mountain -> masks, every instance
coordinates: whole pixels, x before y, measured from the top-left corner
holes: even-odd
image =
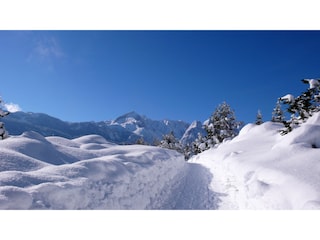
[[[162,139],[163,135],[173,131],[176,137],[179,139],[184,135],[186,130],[189,126],[189,124],[182,121],[160,120],[152,120],[135,112],[131,112],[118,117],[114,121],[86,122],[66,122],[43,113],[19,112],[15,112],[2,119],[6,128],[10,135],[19,135],[27,131],[34,131],[39,133],[44,136],[59,136],[70,139],[79,137],[84,135],[95,134],[103,136],[107,140],[119,144],[130,144],[135,143],[138,139],[143,138],[146,143],[152,144],[156,141]]]
[[[198,136],[198,132],[199,133],[203,136],[207,135],[206,134],[206,131],[205,131],[201,122],[199,121],[195,121],[193,122],[192,122],[185,132],[180,141],[183,145],[189,144],[193,142]]]
[[[186,130],[189,126],[189,124],[182,121],[163,120],[159,121],[150,119],[144,116],[139,115],[135,112],[131,112],[126,114],[119,117],[115,120],[110,123],[110,126],[120,126],[125,129],[143,138],[147,142],[152,144],[155,141],[162,139],[163,135],[167,134],[172,131],[173,131],[176,138],[180,139],[184,134]]]

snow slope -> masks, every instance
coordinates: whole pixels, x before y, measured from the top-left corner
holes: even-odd
[[[203,153],[193,157],[190,162],[199,164],[208,168],[213,175],[213,178],[210,184],[210,188],[220,193],[220,197],[219,209],[320,209],[320,113],[317,113],[301,126],[285,136],[280,136],[278,131],[283,128],[282,124],[267,122],[261,125],[249,124],[245,126],[237,137]]]
[[[136,145],[126,146],[121,146],[110,143],[100,136],[96,135],[89,135],[71,140],[60,137],[44,137],[35,132],[27,132],[19,136],[11,137],[5,141],[0,141],[0,209],[147,209],[160,208],[166,200],[168,195],[164,194],[181,174],[185,173],[187,169],[183,156],[174,151],[153,147]]]

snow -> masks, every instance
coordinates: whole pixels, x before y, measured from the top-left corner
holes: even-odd
[[[212,173],[205,167],[200,164],[194,163],[189,163],[187,166],[187,171],[176,180],[174,185],[171,187],[169,197],[160,209],[178,209],[191,210],[216,209],[218,206],[219,198],[219,194],[210,189],[209,185],[213,177]]]
[[[185,145],[190,144],[196,140],[198,136],[198,132],[199,133],[203,136],[207,135],[200,121],[195,121],[193,122],[192,122],[185,132],[181,139],[180,140],[181,144]]]
[[[153,144],[156,140],[160,141],[163,137],[165,135],[173,131],[175,136],[180,139],[182,137],[189,125],[189,124],[182,121],[161,120],[159,121],[150,119],[135,112],[130,112],[119,117],[113,121],[111,121],[110,126],[121,126],[122,130],[125,130],[131,133],[133,133],[136,138],[135,141],[130,142],[136,142],[139,138],[143,138],[146,143]],[[123,141],[128,142],[129,141]]]
[[[18,136],[13,136],[0,142],[0,209],[222,209],[320,209],[320,163],[319,159],[320,147],[320,113],[315,113],[312,117],[284,137],[278,133],[284,126],[280,123],[266,122],[260,125],[248,124],[242,128],[238,136],[231,140],[227,140],[211,149],[193,157],[186,163],[183,156],[175,151],[156,147],[137,145],[117,145],[98,135],[86,135],[72,140],[55,136],[45,137],[35,132],[26,132]]]
[[[166,199],[165,195],[159,200],[159,194],[166,190],[173,180],[186,170],[186,164],[182,155],[174,151],[155,147],[135,145],[122,146],[111,143],[97,135],[89,135],[71,140],[60,137],[44,137],[35,132],[27,132],[19,136],[15,136],[0,142],[0,209],[139,209],[160,208]]]
[[[320,209],[320,164],[319,157],[320,137],[319,133],[320,127],[320,113],[317,113],[300,127],[285,136],[280,136],[279,130],[283,128],[283,124],[268,122],[261,125],[249,124],[245,126],[237,137],[231,140],[192,158],[190,162],[201,164],[209,169],[214,177],[210,184],[211,189],[221,194],[219,198],[221,199],[218,209]]]
[[[309,89],[314,89],[319,87],[320,85],[320,83],[318,79],[303,79],[302,81],[305,83],[309,83]]]
[[[287,103],[291,103],[294,102],[294,98],[295,99],[293,95],[292,94],[288,94],[284,96],[279,99]]]

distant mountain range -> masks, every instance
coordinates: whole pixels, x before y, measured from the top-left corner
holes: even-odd
[[[27,131],[34,131],[39,133],[44,136],[59,136],[71,139],[90,134],[97,134],[102,136],[107,140],[119,144],[132,144],[137,142],[137,140],[142,138],[146,143],[151,144],[162,139],[163,135],[167,134],[173,131],[175,137],[181,140],[181,142],[185,144],[193,141],[197,135],[198,132],[203,132],[202,126],[200,122],[196,121],[190,124],[183,121],[167,120],[153,120],[146,117],[135,112],[131,112],[123,115],[111,121],[89,122],[66,122],[43,113],[19,112],[14,112],[2,119],[1,119],[10,135],[19,135]]]

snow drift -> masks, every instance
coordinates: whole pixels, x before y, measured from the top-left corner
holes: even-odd
[[[225,195],[220,197],[221,202],[218,209],[320,209],[320,113],[317,113],[305,123],[285,136],[279,135],[279,130],[283,128],[283,124],[268,122],[261,125],[249,124],[245,126],[237,137],[214,148],[192,158],[190,161],[201,164],[209,168],[214,176],[210,186],[215,191]]]
[[[185,167],[184,157],[174,151],[154,147],[134,145],[128,146],[122,146],[110,143],[100,136],[96,135],[89,135],[71,140],[60,137],[44,137],[35,132],[27,132],[19,136],[15,136],[0,142],[0,209],[148,209],[160,206],[162,200],[159,196],[171,183]]]

